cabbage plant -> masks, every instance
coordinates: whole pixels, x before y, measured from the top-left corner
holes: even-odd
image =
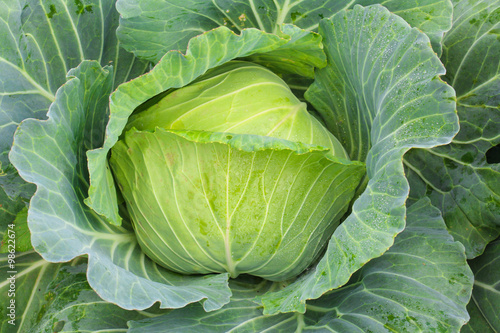
[[[338,332],[499,331],[498,297],[500,213],[498,151],[500,40],[500,0],[351,1],[146,1],[142,0],[37,2],[29,0],[2,1],[0,9],[0,131],[2,254],[1,258],[2,332],[128,331],[133,332]]]

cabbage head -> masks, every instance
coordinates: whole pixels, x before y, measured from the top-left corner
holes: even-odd
[[[185,274],[227,272],[234,278],[243,272],[276,281],[288,280],[303,271],[320,254],[345,212],[364,173],[364,164],[351,162],[341,144],[307,109],[306,103],[300,101],[281,78],[265,67],[249,62],[233,61],[216,68],[185,87],[162,94],[141,108],[129,119],[124,137],[113,147],[110,163],[122,194],[125,199],[141,248],[152,259],[168,269]]]

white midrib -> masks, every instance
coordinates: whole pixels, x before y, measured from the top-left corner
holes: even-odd
[[[487,284],[476,280],[475,282],[474,280],[474,285],[476,285],[482,288],[487,290],[492,293],[496,294],[500,294],[500,291],[496,289],[491,285],[489,285]]]
[[[42,266],[46,265],[50,264],[49,263],[43,260],[39,260],[38,262],[32,265],[28,268],[17,274],[16,273],[16,278],[22,277],[23,276],[37,269]],[[0,283],[0,289],[3,288],[9,284],[10,283],[7,279]]]
[[[230,274],[232,278],[236,278],[237,274],[235,270],[235,264],[232,258],[231,252],[230,233],[230,228],[231,224],[229,210],[229,186],[230,170],[231,150],[228,144],[228,155],[227,166],[226,189],[226,227],[224,243],[225,241],[225,251],[227,267],[227,270]]]
[[[48,265],[43,265],[39,273],[38,274],[27,304],[26,309],[28,309],[31,305],[35,296],[36,293],[35,293],[38,288],[38,286],[40,283],[41,278],[45,272],[46,268],[47,270]],[[21,320],[17,327],[21,328],[24,327],[24,324],[27,317],[27,313],[23,313],[21,317]]]
[[[303,108],[303,105],[306,104],[302,102],[297,105],[291,108],[290,112],[277,124],[264,136],[272,136],[273,133],[282,125],[289,119],[295,117],[299,111]],[[289,135],[291,132],[290,130],[290,132]]]

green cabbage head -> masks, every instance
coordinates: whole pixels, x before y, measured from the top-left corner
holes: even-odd
[[[348,207],[365,171],[363,163],[350,161],[342,145],[307,109],[307,105],[295,97],[285,82],[270,70],[252,63],[233,61],[212,70],[185,87],[163,93],[140,106],[129,119],[125,132],[113,148],[110,163],[116,180],[126,203],[139,243],[146,254],[159,264],[173,271],[185,274],[201,274],[228,271],[232,277],[245,273],[276,281],[289,279],[304,271],[321,253]]]

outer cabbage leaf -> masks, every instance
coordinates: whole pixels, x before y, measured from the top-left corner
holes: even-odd
[[[38,295],[43,296],[40,310],[36,315],[36,321],[32,322],[31,329],[22,332],[38,333],[43,332],[49,333],[56,332],[109,332],[126,331],[128,320],[139,320],[154,317],[165,311],[161,311],[156,308],[143,311],[133,311],[122,309],[115,304],[103,301],[87,283],[86,274],[87,264],[77,264],[76,259],[70,264],[47,264],[59,268],[48,286],[42,289],[39,285]]]
[[[394,244],[384,255],[368,263],[354,275],[348,285],[329,293],[318,300],[308,303],[308,309],[325,315],[316,325],[334,332],[366,332],[372,330],[376,332],[456,332],[470,319],[465,306],[470,298],[474,278],[466,260],[464,247],[461,243],[454,241],[447,231],[440,212],[425,198],[411,205],[407,211],[407,224],[405,230],[396,237]]]
[[[429,37],[433,50],[440,56],[442,52],[443,35],[450,29],[452,24],[453,9],[452,0],[439,1],[435,0],[410,0],[412,1],[390,0],[383,1],[377,0],[357,0],[353,3],[365,6],[376,4],[380,4],[387,8],[391,12],[401,17],[411,26],[417,28],[423,32]]]
[[[355,275],[347,285],[324,295],[320,299],[307,303],[305,314],[291,313],[263,316],[262,307],[251,301],[255,296],[282,288],[282,283],[272,283],[256,279],[237,279],[230,282],[233,295],[231,302],[215,312],[205,313],[200,305],[192,305],[161,316],[130,322],[130,332],[236,332],[342,332],[429,332],[433,331],[456,332],[469,319],[465,307],[471,293],[473,276],[466,260],[463,246],[453,240],[447,232],[439,210],[429,204],[429,200],[424,199],[408,208],[407,228],[396,237],[394,244],[384,255],[369,262]]]
[[[17,198],[14,200],[9,197],[4,190],[0,186],[0,238],[4,239],[3,238],[6,229],[8,224],[12,223],[15,219],[17,215],[26,205],[21,198]]]
[[[121,227],[111,226],[83,203],[88,187],[86,151],[101,146],[104,130],[102,120],[109,117],[108,101],[113,85],[113,75],[110,67],[102,68],[95,62],[84,61],[81,65],[68,73],[68,81],[56,92],[56,101],[51,105],[46,122],[33,119],[24,120],[16,133],[10,159],[24,179],[37,185],[37,191],[31,200],[28,218],[34,248],[48,261],[55,262],[67,261],[81,255],[88,254],[88,280],[91,287],[104,299],[127,309],[146,308],[159,301],[162,307],[181,307],[191,302],[203,300],[204,308],[208,311],[218,308],[229,301],[230,292],[227,286],[227,276],[223,274],[207,276],[180,276],[159,267],[143,254],[129,225]]]
[[[357,4],[365,5],[382,4],[392,12],[404,18],[411,26],[419,28],[428,35],[436,52],[440,53],[443,33],[450,29],[452,17],[452,5],[450,0],[409,0],[405,1],[393,0],[386,1],[376,0],[313,0],[309,1],[293,0],[272,0],[238,1],[219,0],[211,1],[189,0],[179,3],[157,0],[118,0],[117,7],[122,17],[117,34],[124,47],[138,57],[157,62],[166,51],[173,50],[185,50],[189,39],[203,32],[221,26],[226,26],[236,32],[253,27],[267,32],[278,33],[283,23],[296,25],[306,30],[316,30],[321,19],[330,18],[341,10],[352,8]]]
[[[417,198],[426,195],[432,200],[433,204],[441,210],[450,232],[454,238],[464,244],[469,258],[474,258],[483,252],[486,245],[500,235],[500,164],[489,161],[487,155],[489,150],[500,144],[500,0],[488,0],[484,1],[455,1],[455,19],[452,30],[447,33],[444,40],[444,51],[442,59],[447,69],[446,79],[457,91],[457,107],[460,120],[460,131],[450,145],[431,149],[410,151],[404,158],[412,188],[411,196]]]
[[[54,264],[43,260],[34,250],[16,254],[15,263],[11,265],[6,254],[0,254],[0,316],[1,314],[0,329],[1,332],[29,332],[29,330],[37,325],[44,312],[44,305],[49,301],[45,297],[47,287],[53,280],[61,267],[75,265],[85,261],[81,258],[77,258],[70,263],[61,264],[61,263]],[[11,299],[15,299],[15,326],[7,322],[12,319],[6,315],[11,311],[8,308]],[[9,296],[10,281],[6,279],[12,275],[15,275],[15,298]]]
[[[471,318],[470,322],[464,328],[461,332],[479,332],[483,333],[496,332],[500,331],[500,315],[498,308],[500,301],[500,240],[496,240],[488,245],[484,253],[480,256],[470,261],[470,265],[474,274],[474,286],[472,292],[472,297],[468,307]]]
[[[17,214],[14,220],[9,224],[1,242],[0,249],[0,253],[10,253],[13,249],[17,252],[23,252],[27,251],[32,250],[32,248],[29,229],[27,225],[27,219],[28,209],[25,205]]]
[[[415,29],[409,27],[407,23],[381,6],[363,7],[357,6],[352,11],[342,12],[320,24],[320,33],[323,37],[329,65],[318,71],[315,82],[306,93],[306,98],[324,118],[327,126],[345,147],[352,160],[366,160],[368,181],[366,189],[356,201],[349,216],[335,231],[324,256],[316,267],[283,290],[262,296],[262,301],[268,314],[282,311],[305,310],[305,300],[318,297],[327,291],[345,284],[353,273],[374,257],[378,257],[390,247],[396,234],[402,231],[405,225],[405,203],[409,190],[402,163],[403,154],[411,147],[429,147],[448,143],[458,130],[458,120],[456,115],[453,89],[439,79],[438,75],[444,74],[444,68],[429,45],[427,36]]]
[[[17,253],[15,266],[16,276],[16,313],[15,326],[7,322],[11,318],[7,316],[10,300],[14,298],[7,295],[10,285],[6,280],[10,275],[11,269],[8,264],[6,255],[0,255],[0,277],[1,313],[0,332],[45,332],[50,333],[54,332],[110,330],[126,329],[128,320],[139,320],[156,316],[163,312],[155,308],[147,311],[130,311],[120,308],[114,304],[103,301],[92,289],[88,284],[86,279],[87,259],[79,257],[67,263],[50,263],[41,258],[35,251]]]
[[[114,1],[108,0],[99,1],[99,7],[88,1],[56,0],[52,1],[14,0],[1,2],[0,10],[0,164],[5,174],[0,177],[0,184],[12,198],[20,196],[28,199],[33,195],[34,187],[25,183],[18,177],[15,169],[10,165],[7,155],[10,149],[14,132],[21,121],[26,118],[45,119],[49,105],[55,100],[55,92],[66,80],[66,74],[69,69],[77,66],[83,59],[91,59],[99,61],[103,65],[113,62],[115,68],[113,80],[115,86],[124,81],[142,74],[149,63],[137,59],[131,54],[119,48],[119,43],[116,37],[116,29],[118,25],[118,14],[115,9]]]
[[[246,59],[252,62],[258,63],[269,68],[277,73],[284,74],[293,74],[305,78],[314,78],[314,68],[321,68],[326,66],[326,57],[322,49],[321,36],[301,29],[293,25],[285,24],[280,28],[283,35],[290,36],[290,42],[271,52],[254,54]]]
[[[467,306],[467,310],[471,319],[469,321],[466,325],[463,326],[460,332],[463,333],[497,333],[493,331],[490,325],[474,301],[471,300]]]

